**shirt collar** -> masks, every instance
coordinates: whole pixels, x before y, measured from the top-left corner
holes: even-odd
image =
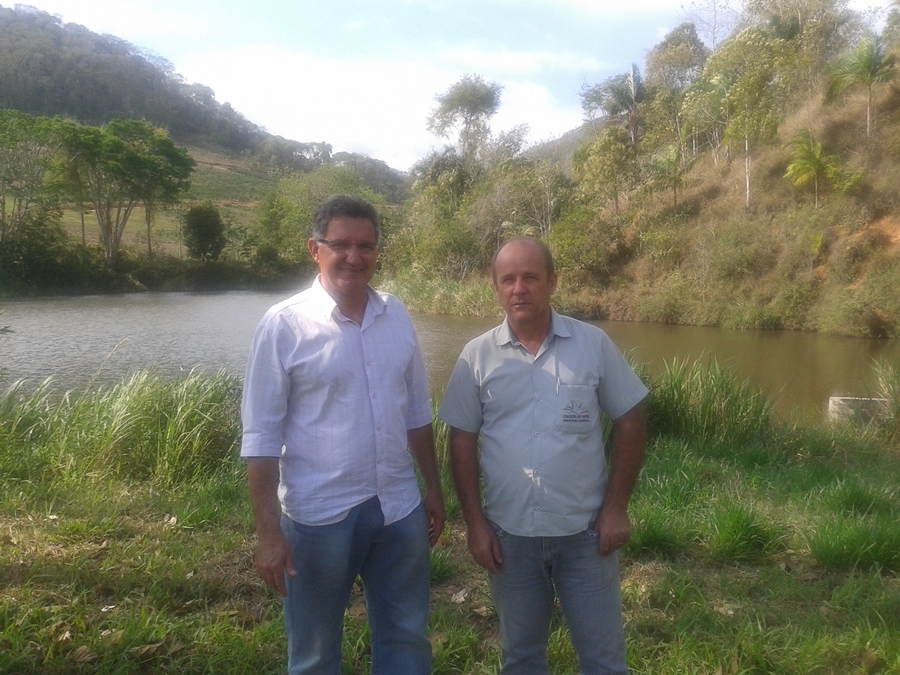
[[[570,337],[571,333],[560,315],[551,307],[551,325],[545,342],[549,342],[554,336],[563,337]],[[508,317],[504,317],[503,321],[498,331],[495,343],[499,346],[506,344],[518,344],[519,340],[515,335],[510,326],[508,321]]]
[[[328,292],[321,283],[320,275],[317,275],[311,287],[313,297],[323,314],[337,320],[342,317],[335,300]],[[374,317],[384,312],[387,306],[385,301],[371,286],[367,286],[367,292],[368,300],[365,314],[362,323],[363,327],[372,321]]]

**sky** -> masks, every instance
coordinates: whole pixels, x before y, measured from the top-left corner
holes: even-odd
[[[168,60],[186,81],[210,86],[220,103],[228,102],[249,120],[273,134],[301,142],[328,142],[334,150],[367,154],[403,171],[449,141],[430,135],[425,124],[438,96],[468,73],[502,85],[501,107],[490,123],[495,133],[528,124],[530,144],[556,138],[581,124],[580,90],[627,70],[635,62],[643,72],[646,52],[700,7],[710,6],[712,0],[665,0],[333,0],[27,0],[27,4],[98,33],[109,33]],[[850,0],[853,9],[886,8],[891,0]]]

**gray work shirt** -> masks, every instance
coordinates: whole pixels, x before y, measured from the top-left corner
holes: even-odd
[[[574,534],[587,528],[600,510],[608,479],[602,435],[601,413],[614,420],[629,411],[646,397],[648,391],[608,336],[599,328],[553,312],[550,333],[536,356],[517,340],[507,321],[466,344],[455,366],[438,414],[447,424],[467,432],[480,432],[480,465],[484,480],[484,510],[486,517],[510,533],[521,536],[558,536]]]

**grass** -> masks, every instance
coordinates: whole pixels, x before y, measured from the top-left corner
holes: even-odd
[[[49,381],[36,388],[12,386],[0,399],[0,673],[282,673],[286,652],[280,601],[255,577],[252,512],[237,451],[239,382],[231,376],[192,373],[175,381],[146,371],[103,390],[62,393]],[[634,674],[778,673],[788,675],[899,674],[900,668],[900,456],[891,419],[878,427],[780,425],[773,421],[763,395],[715,364],[673,364],[651,383],[652,434],[647,459],[631,510],[635,531],[623,554],[623,595],[630,666]],[[448,493],[449,526],[432,556],[432,610],[430,631],[436,673],[496,673],[500,661],[497,619],[483,572],[470,562],[457,501]],[[348,673],[370,672],[369,637],[361,589],[355,591],[347,614],[344,665]],[[562,617],[554,616],[550,646],[553,673],[576,673],[577,664]],[[438,423],[436,433],[445,487],[450,485],[445,427]],[[896,372],[880,364],[883,390],[899,391]]]
[[[181,234],[181,217],[195,202],[187,199],[177,207],[159,209],[154,218],[154,223],[150,233],[152,250],[155,255],[167,255],[182,259],[189,257],[186,249],[183,244]],[[212,202],[220,211],[227,226],[248,230],[256,218],[258,207],[257,202],[243,202],[225,198]],[[131,214],[123,234],[122,247],[136,257],[145,256],[148,252],[146,223],[143,206],[137,206]],[[80,246],[82,239],[81,221],[79,211],[64,210],[62,224],[72,241]],[[84,230],[87,246],[98,245],[100,241],[98,227],[94,214],[90,212],[85,215]],[[224,255],[237,257],[233,247],[227,247]]]

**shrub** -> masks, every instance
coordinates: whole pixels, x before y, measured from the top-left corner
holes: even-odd
[[[712,531],[708,546],[713,557],[722,560],[752,560],[767,556],[784,548],[784,534],[773,524],[768,522],[748,504],[735,501],[728,501],[716,506],[712,514],[710,525]]]
[[[225,236],[226,226],[218,209],[209,201],[205,201],[190,208],[184,216],[184,240],[190,257],[199,260],[217,260],[227,242]]]
[[[689,366],[686,360],[675,360],[665,365],[665,373],[654,382],[648,404],[648,419],[652,431],[657,434],[716,443],[727,441],[736,446],[746,445],[767,437],[772,431],[773,407],[765,395],[747,380],[741,380],[732,372],[724,368],[713,357],[706,366],[699,361]]]

